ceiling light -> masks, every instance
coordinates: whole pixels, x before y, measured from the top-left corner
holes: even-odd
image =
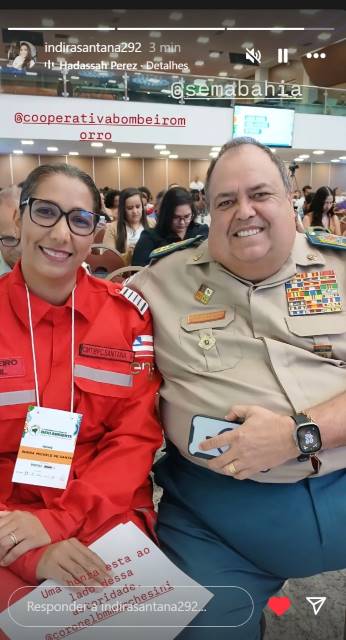
[[[209,57],[214,58],[219,58],[221,54],[220,52],[216,51],[212,51],[209,53]]]
[[[302,160],[300,159],[302,158],[298,157],[293,159],[295,160],[293,161],[298,162]]]
[[[121,157],[122,157],[126,158],[131,156],[131,154],[126,152],[122,153],[121,152]]]
[[[169,157],[169,159],[177,159],[179,156],[176,154],[170,154]]]
[[[322,150],[316,150],[312,152],[314,153],[312,154],[317,155],[323,155],[325,152]]]
[[[200,36],[197,38],[197,42],[201,44],[207,44],[210,40],[210,38],[206,36]]]
[[[93,147],[103,147],[103,143],[101,142],[92,142],[91,145]]]
[[[236,21],[233,19],[226,19],[220,24],[225,27],[233,27],[235,25]]]
[[[71,80],[79,80],[79,76],[71,76]]]
[[[54,27],[54,20],[51,18],[42,18],[41,21],[42,26],[45,27]]]
[[[156,62],[162,62],[163,58],[161,56],[157,56],[153,58],[153,61]]]
[[[211,151],[214,152],[219,152],[221,150],[221,146],[215,146],[211,148]]]
[[[109,55],[110,58],[113,59],[117,59],[119,57],[119,53],[117,52],[111,52]]]
[[[178,21],[182,19],[183,15],[182,13],[178,12],[173,12],[169,15],[169,19],[174,21]]]
[[[342,160],[346,160],[346,156],[339,156],[339,159]]]
[[[271,29],[271,33],[277,34],[281,34],[283,31],[283,30],[282,26],[277,26],[279,27],[274,27]]]
[[[317,37],[319,40],[324,41],[329,40],[331,38],[332,34],[329,32],[321,32]]]
[[[228,72],[226,71],[220,71],[218,74],[218,76],[222,77],[226,77],[228,76]]]
[[[293,55],[297,53],[297,48],[293,47],[289,47],[291,48],[288,48],[288,53],[289,55]]]
[[[215,158],[219,155],[218,154],[217,152],[210,152],[209,155],[210,157]]]
[[[48,150],[46,151],[54,152],[58,151],[58,147],[50,146],[49,145],[46,149]]]
[[[336,163],[340,162],[340,159],[332,159],[331,162]]]
[[[34,141],[30,140],[21,140],[21,144],[24,145],[33,145],[34,143]]]
[[[308,154],[301,154],[300,157],[302,159],[307,159],[311,156]]]
[[[155,38],[160,38],[162,34],[160,31],[151,31],[149,34],[150,37]]]
[[[248,48],[252,48],[254,47],[254,43],[249,41],[246,41],[241,44],[241,48],[245,49]]]
[[[79,154],[79,152],[74,151],[70,151],[69,154],[71,156],[78,156]]]
[[[320,9],[302,9],[298,12],[304,15],[310,15],[310,16],[314,15],[320,11]]]
[[[276,153],[276,148],[271,148],[271,152],[274,153]]]
[[[13,154],[15,154],[19,155],[23,154],[23,150],[13,150]]]
[[[238,64],[234,65],[233,69],[236,71],[241,70],[243,69],[243,65],[241,64]]]
[[[114,148],[107,148],[106,147],[105,152],[109,154],[114,154],[116,153],[116,149]]]
[[[154,144],[154,149],[159,150],[161,150],[166,149],[166,145],[162,144],[156,144],[155,146]]]
[[[69,36],[67,40],[69,42],[67,43],[74,44],[78,44],[79,42],[79,38],[74,36]]]
[[[163,150],[159,152],[161,153],[159,154],[164,155],[170,155],[171,152],[168,150]]]
[[[204,66],[204,64],[205,64],[203,60],[196,60],[194,64],[196,65],[194,66]]]

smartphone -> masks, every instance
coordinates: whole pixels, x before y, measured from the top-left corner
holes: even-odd
[[[191,424],[188,449],[190,454],[194,456],[206,459],[210,459],[218,456],[228,450],[228,446],[212,449],[206,452],[200,450],[199,447],[200,443],[206,439],[211,438],[217,435],[220,435],[226,431],[232,430],[242,424],[242,420],[232,422],[224,419],[203,415],[194,415],[192,419]]]

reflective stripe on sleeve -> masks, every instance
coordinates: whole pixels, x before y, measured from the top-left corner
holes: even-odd
[[[12,405],[28,403],[36,401],[35,390],[33,389],[31,390],[14,391],[8,392],[4,392],[0,393],[0,406],[8,406]]]
[[[77,377],[102,383],[127,387],[131,387],[133,383],[133,376],[120,373],[113,372],[106,370],[102,370],[78,364],[74,368],[74,373]]]

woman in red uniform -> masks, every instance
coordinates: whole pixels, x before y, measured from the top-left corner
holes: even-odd
[[[154,517],[151,482],[148,477],[155,451],[161,445],[161,430],[155,416],[155,395],[160,382],[153,364],[152,325],[146,301],[121,286],[90,277],[81,266],[90,251],[100,211],[100,196],[92,179],[75,167],[65,165],[39,166],[28,177],[23,186],[17,221],[22,250],[21,262],[0,280],[0,610],[7,606],[8,599],[18,586],[32,585],[49,578],[62,582],[79,579],[86,569],[98,571],[100,583],[106,572],[104,562],[86,546],[118,524],[130,520],[147,532],[151,530]],[[29,405],[83,414],[66,488],[62,489],[28,482],[14,482],[12,478]]]

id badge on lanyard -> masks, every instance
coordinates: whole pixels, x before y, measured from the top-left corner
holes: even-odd
[[[70,411],[44,407],[40,406],[35,346],[29,290],[25,284],[27,296],[29,321],[32,351],[37,406],[29,406],[22,437],[12,478],[13,482],[64,489],[67,485],[77,438],[83,414],[73,413],[74,395],[74,380],[73,376],[74,364],[74,289],[72,293],[72,306],[71,375],[71,396]]]
[[[61,410],[34,406],[29,406],[22,437],[14,470],[12,481],[22,483],[64,489],[67,484],[79,429],[83,415]]]

